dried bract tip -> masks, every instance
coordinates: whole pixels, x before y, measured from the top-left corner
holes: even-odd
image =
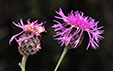
[[[40,37],[38,36],[34,36],[21,42],[18,42],[19,46],[18,49],[20,53],[21,54],[25,56],[27,56],[31,55],[36,54],[37,50],[38,52],[40,48],[41,50],[40,43]],[[27,32],[23,33],[23,35],[21,35],[19,39],[30,36],[30,33],[32,32]]]

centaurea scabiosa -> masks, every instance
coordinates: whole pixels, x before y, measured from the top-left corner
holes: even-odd
[[[97,27],[97,26],[99,22],[100,21],[95,22],[95,19],[90,18],[92,17],[84,16],[84,13],[83,12],[75,11],[73,14],[73,11],[69,12],[71,13],[67,15],[69,16],[65,16],[61,8],[59,8],[59,11],[55,11],[57,14],[61,16],[62,17],[55,16],[55,18],[63,20],[63,23],[61,23],[58,21],[54,20],[54,22],[58,23],[56,24],[55,24],[51,27],[54,28],[55,28],[56,33],[57,34],[52,37],[56,37],[55,40],[58,40],[59,44],[60,42],[62,47],[64,43],[65,44],[65,48],[63,53],[69,49],[75,48],[80,45],[83,39],[83,34],[84,36],[83,32],[86,31],[88,33],[89,37],[89,42],[87,47],[86,49],[87,51],[90,45],[92,46],[92,49],[97,49],[99,46],[99,41],[105,38],[100,35],[104,33],[102,32],[105,30],[99,30],[103,28],[103,26],[101,27]],[[58,69],[54,70],[56,71]]]
[[[20,20],[20,23],[16,24],[17,23],[13,22],[14,25],[20,28],[22,28],[22,32],[19,33],[15,35],[10,39],[9,44],[10,46],[11,44],[11,42],[15,39],[17,43],[18,41],[19,46],[18,49],[21,55],[22,54],[23,55],[22,62],[23,63],[19,63],[20,67],[21,67],[22,71],[25,71],[25,65],[27,57],[30,55],[36,54],[37,50],[38,52],[40,48],[41,49],[40,45],[41,35],[42,32],[46,32],[45,28],[43,27],[45,26],[41,26],[45,23],[47,22],[42,23],[44,22],[39,23],[41,24],[36,23],[38,22],[38,20],[34,21],[35,22],[30,23],[30,19],[27,20],[27,24],[25,26],[22,20],[22,17]],[[18,36],[21,35],[18,40],[16,37]]]

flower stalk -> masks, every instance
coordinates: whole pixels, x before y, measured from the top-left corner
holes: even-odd
[[[19,65],[21,69],[21,71],[25,71],[26,62],[27,60],[27,56],[23,56],[22,58],[22,62],[20,63],[19,64]]]
[[[54,71],[58,71],[57,70],[61,63],[64,57],[68,50],[66,47],[65,47],[61,56],[57,64],[57,66],[56,66]]]

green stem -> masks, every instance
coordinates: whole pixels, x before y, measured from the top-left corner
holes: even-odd
[[[62,54],[60,58],[54,71],[58,71],[57,70],[63,59],[68,50],[66,47],[65,47]]]
[[[19,65],[21,69],[21,71],[25,71],[25,68],[27,57],[25,56],[22,57],[22,61],[23,62],[19,63]]]

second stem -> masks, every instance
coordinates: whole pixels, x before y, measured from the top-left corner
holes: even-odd
[[[57,70],[63,59],[68,50],[66,47],[65,47],[59,60],[57,64],[57,66],[56,66],[54,71],[58,71]]]

